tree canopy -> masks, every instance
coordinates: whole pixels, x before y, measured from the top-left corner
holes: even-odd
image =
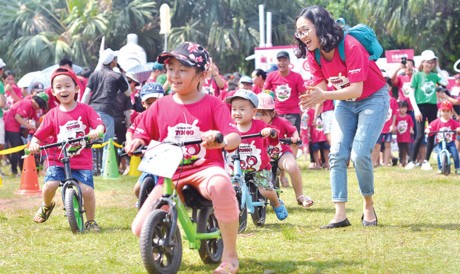
[[[168,36],[168,47],[171,48],[183,41],[194,41],[204,45],[223,72],[238,71],[249,73],[254,67],[253,63],[245,60],[259,44],[259,27],[258,4],[265,4],[265,11],[273,12],[272,45],[288,45],[293,43],[294,21],[302,7],[313,4],[324,6],[335,18],[344,17],[350,25],[360,22],[370,25],[375,31],[385,49],[414,48],[416,55],[425,49],[432,49],[440,58],[442,67],[452,73],[452,64],[459,58],[460,46],[459,27],[460,9],[457,1],[411,0],[400,1],[394,0],[309,1],[253,0],[174,0],[168,1],[127,0],[0,0],[0,56],[19,76],[31,71],[39,70],[56,63],[65,56],[70,57],[77,65],[95,67],[102,37],[106,36],[106,46],[116,50],[125,45],[127,33],[136,33],[139,37],[139,44],[146,49],[148,60],[153,61],[163,49],[164,36],[159,34],[160,26],[159,7],[166,2],[171,8],[171,32]]]

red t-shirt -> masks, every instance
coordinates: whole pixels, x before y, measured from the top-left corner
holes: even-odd
[[[444,122],[439,118],[429,123],[429,128],[431,132],[438,131],[455,131],[460,127],[460,123],[457,121],[453,119],[448,120],[447,122]],[[446,133],[445,136],[447,143],[449,143],[455,140],[457,134],[453,133]],[[443,134],[439,132],[436,136],[436,142],[440,142],[443,138]],[[432,135],[434,134],[429,134]]]
[[[278,138],[264,137],[257,137],[255,138],[242,139],[239,146],[239,150],[241,162],[241,169],[248,171],[259,171],[264,169],[269,170],[271,169],[270,160],[267,149],[268,149],[269,145],[275,146],[279,142]],[[271,127],[264,122],[260,120],[252,120],[252,124],[250,129],[246,132],[241,132],[241,136],[259,133],[265,128]],[[227,153],[227,161],[231,167],[233,167],[231,157],[236,152]]]
[[[15,115],[18,114],[25,119],[32,119],[38,122],[37,114],[37,110],[34,109],[33,106],[32,98],[25,98],[13,104],[11,108],[5,113],[4,117],[5,127],[5,131],[14,132],[19,132],[20,130],[21,124],[18,123],[15,118]]]
[[[386,82],[380,70],[374,61],[369,59],[369,55],[366,49],[362,46],[360,42],[350,35],[346,35],[344,43],[345,62],[342,61],[337,48],[335,48],[333,57],[331,61],[328,61],[321,56],[320,60],[321,66],[315,61],[315,51],[308,51],[308,61],[313,78],[313,85],[316,85],[320,83],[324,80],[329,82],[334,86],[336,90],[347,87],[352,83],[363,82],[363,88],[362,95],[355,100],[361,100],[371,95],[385,86]]]
[[[309,116],[310,122],[309,120],[310,128],[310,136],[311,142],[312,144],[326,141],[327,139],[325,134],[324,133],[324,127],[321,123],[321,125],[315,125],[314,122],[315,117],[314,116],[314,109],[311,109],[311,113],[309,110]]]
[[[410,129],[414,127],[414,123],[411,116],[407,114],[404,116],[398,115],[396,118],[396,123],[395,121],[396,126],[396,130],[397,140],[398,143],[411,143],[412,141],[411,132],[410,134]]]
[[[382,133],[389,133],[390,127],[391,126],[393,121],[393,117],[398,114],[398,105],[397,101],[394,97],[390,96],[390,107],[389,107],[386,120],[381,132]]]
[[[49,136],[54,136],[53,140],[48,140],[51,142],[60,142],[69,139],[81,137],[88,134],[91,128],[95,128],[98,126],[103,124],[102,120],[93,108],[88,105],[81,103],[77,103],[77,106],[72,110],[68,112],[62,111],[58,106],[52,109],[45,115],[41,124],[34,135],[38,139],[42,142],[48,139]],[[92,170],[92,152],[91,148],[86,148],[86,142],[83,140],[69,145],[71,149],[67,151],[71,157],[70,162],[72,169],[79,170]],[[52,148],[48,150],[48,166],[63,166],[60,160],[62,157],[61,148]]]
[[[306,87],[304,85],[304,81],[301,75],[291,70],[286,77],[282,76],[279,71],[274,71],[269,73],[266,80],[264,84],[264,90],[272,90],[275,94],[275,109],[278,114],[299,114],[301,113],[299,105],[300,99],[298,97],[306,91]]]
[[[279,131],[279,138],[288,138],[292,137],[297,130],[288,120],[282,117],[277,116],[271,121],[270,125],[275,128]],[[268,148],[268,151],[271,159],[277,159],[280,157],[280,153],[292,152],[292,149],[290,145],[282,143],[279,142],[279,143],[274,146],[270,145]]]
[[[412,78],[407,75],[397,75],[398,83],[396,86],[398,87],[398,101],[406,101],[408,104],[408,110],[414,110],[410,101],[409,94],[411,87],[410,88],[411,83],[411,79]]]
[[[232,132],[239,133],[232,120],[227,106],[219,99],[214,96],[206,95],[199,101],[191,104],[182,104],[175,102],[172,94],[159,99],[144,112],[134,133],[133,138],[141,138],[147,145],[151,140],[164,141],[172,141],[176,142],[200,139],[203,133],[212,130],[219,130],[224,136]],[[189,162],[181,168],[181,176],[184,177],[212,166],[225,167],[221,149],[205,149],[200,145],[192,145],[184,148],[184,162]],[[178,179],[179,171],[173,176],[173,180]]]
[[[306,111],[304,111],[301,117],[300,130],[300,136],[302,140],[302,144],[307,147],[310,142],[310,131],[311,123],[310,116],[314,116],[314,109],[311,108]]]
[[[327,100],[323,102],[322,111],[322,112],[331,111],[329,110],[334,110],[334,107],[333,100]]]

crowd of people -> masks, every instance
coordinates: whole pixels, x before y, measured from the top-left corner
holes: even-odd
[[[252,160],[243,161],[245,170],[256,171],[259,191],[268,198],[279,220],[286,220],[289,212],[272,188],[270,160],[276,160],[281,171],[280,180],[283,186],[292,185],[297,203],[306,209],[314,204],[312,198],[303,194],[306,186],[296,160],[302,153],[312,169],[329,169],[332,199],[335,206],[335,215],[329,223],[320,228],[327,229],[349,226],[345,205],[348,199],[347,186],[347,167],[353,163],[363,198],[362,226],[377,226],[378,222],[373,200],[374,188],[374,167],[394,164],[395,160],[408,170],[420,165],[423,170],[431,170],[430,157],[438,138],[448,138],[448,148],[454,158],[456,173],[460,172],[458,152],[460,139],[454,135],[435,135],[439,131],[460,131],[460,123],[452,117],[459,117],[460,75],[455,75],[456,85],[450,92],[444,89],[448,81],[440,71],[439,59],[432,50],[423,51],[417,70],[414,60],[406,59],[391,76],[381,71],[358,40],[344,33],[341,27],[323,7],[312,6],[302,10],[296,20],[296,47],[294,54],[299,58],[307,58],[313,79],[306,79],[290,69],[290,54],[286,51],[278,52],[274,71],[254,70],[249,76],[237,72],[222,74],[218,64],[212,63],[208,51],[202,46],[192,42],[184,42],[170,52],[161,53],[151,68],[150,78],[142,82],[136,74],[125,72],[118,62],[117,52],[108,48],[100,53],[101,68],[87,75],[75,75],[71,59],[64,58],[52,75],[50,88],[38,82],[21,89],[16,85],[14,73],[5,69],[6,65],[0,58],[0,71],[3,76],[0,89],[0,149],[19,146],[29,142],[31,152],[39,153],[40,144],[83,134],[96,138],[104,132],[104,142],[111,138],[125,145],[126,152],[131,153],[139,146],[148,144],[150,140],[165,140],[184,141],[188,138],[201,138],[203,150],[189,151],[180,172],[174,175],[173,180],[195,185],[204,197],[212,200],[224,243],[223,263],[215,271],[236,273],[239,266],[236,247],[239,211],[234,189],[225,166],[231,162],[225,160],[222,150],[229,156],[239,146]],[[73,174],[83,187],[88,230],[100,231],[95,219],[95,202],[91,150],[83,147],[72,159]],[[46,222],[54,207],[53,196],[64,173],[56,153],[49,153],[45,162],[46,173],[43,202],[34,217],[36,223]],[[139,210],[132,224],[133,233],[138,235],[151,206],[162,193],[162,179],[155,178],[157,185]],[[10,163],[12,176],[20,176],[22,161],[21,150],[1,160]],[[342,39],[347,59],[343,62],[336,48]],[[129,170],[129,161],[121,157],[119,165],[121,174]],[[393,136],[397,138],[399,157],[392,156]],[[153,175],[143,173],[133,190],[137,196],[144,177]],[[241,139],[241,135],[262,132],[262,138]],[[280,144],[278,138],[292,139],[292,145]],[[215,138],[217,131],[225,136],[221,144]],[[314,50],[320,51],[319,63],[315,57]]]

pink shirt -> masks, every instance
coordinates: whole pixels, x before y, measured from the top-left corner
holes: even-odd
[[[76,108],[68,112],[64,112],[58,107],[51,109],[44,117],[42,122],[34,136],[42,142],[52,135],[53,139],[49,142],[60,142],[69,139],[81,137],[88,134],[91,129],[103,124],[102,120],[93,108],[86,104],[81,103],[77,103]],[[71,157],[70,162],[72,169],[79,170],[92,170],[92,152],[91,148],[86,148],[86,140],[81,141],[68,145],[68,152]],[[48,150],[47,162],[49,166],[63,166],[60,160],[62,157],[61,148],[52,148]]]
[[[293,135],[297,130],[288,120],[282,117],[277,116],[271,121],[270,125],[275,128],[279,131],[279,138],[289,138],[293,136]],[[290,145],[288,144],[280,143],[280,142],[274,146],[270,145],[268,148],[268,151],[271,159],[277,159],[279,158],[281,153],[285,153],[288,152],[292,153],[292,149]]]
[[[200,139],[203,133],[212,130],[219,130],[224,136],[232,132],[239,133],[231,118],[228,107],[219,99],[213,96],[206,95],[197,102],[190,104],[181,104],[174,101],[172,94],[159,99],[144,112],[135,131],[133,138],[141,138],[147,145],[151,140],[164,141],[187,141]],[[212,166],[225,167],[221,149],[206,149],[199,145],[192,145],[184,148],[184,164],[181,170],[181,176],[185,177]],[[173,180],[178,179],[179,171],[173,176]]]
[[[460,123],[457,121],[453,119],[448,120],[447,122],[444,122],[439,118],[429,123],[429,128],[431,132],[438,131],[455,131],[460,127]],[[456,137],[456,133],[446,133],[445,136],[447,143],[454,141]],[[443,138],[443,134],[439,132],[436,136],[436,142],[440,142]],[[431,137],[434,134],[430,134]]]
[[[242,139],[239,146],[239,150],[241,161],[241,166],[243,170],[250,171],[259,171],[264,169],[269,170],[271,169],[270,160],[267,150],[270,144],[273,146],[279,143],[278,138],[264,137],[257,137],[255,138]],[[251,134],[260,133],[264,128],[271,127],[264,122],[259,120],[253,120],[251,128],[246,132],[241,132],[242,136]],[[235,152],[227,153],[227,161],[232,168],[232,164],[231,157]]]
[[[304,86],[304,82],[302,76],[294,71],[290,71],[286,77],[282,76],[279,71],[274,71],[269,73],[266,80],[264,84],[264,90],[272,90],[275,94],[275,109],[278,114],[301,114],[299,104],[300,101],[299,96],[306,91],[306,87]]]
[[[5,126],[5,131],[14,132],[19,132],[20,130],[21,124],[18,123],[15,118],[15,115],[18,114],[25,119],[32,119],[36,121],[38,120],[36,111],[33,107],[32,97],[31,98],[23,99],[13,104],[11,108],[6,112],[4,116]]]
[[[322,112],[331,111],[329,110],[334,110],[334,105],[332,100],[327,100],[325,101],[324,102],[322,108]]]
[[[408,104],[408,110],[414,110],[410,101],[409,94],[411,87],[410,88],[411,83],[411,79],[412,78],[407,75],[397,75],[398,83],[396,86],[398,87],[398,101],[406,101]]]
[[[396,123],[395,121],[396,126],[396,130],[397,140],[398,143],[411,143],[412,141],[411,132],[410,134],[410,129],[414,127],[414,123],[411,116],[407,114],[404,116],[398,115],[396,118]]]
[[[393,117],[398,114],[398,105],[397,101],[394,97],[390,96],[390,107],[389,107],[386,120],[381,132],[382,133],[389,133],[390,129],[390,125],[391,126],[393,121]]]
[[[369,59],[369,55],[367,51],[360,43],[360,42],[350,35],[345,35],[344,48],[346,62],[344,63],[341,59],[337,48],[335,48],[333,57],[331,61],[328,61],[321,56],[320,60],[321,66],[316,62],[314,51],[308,51],[308,61],[313,77],[313,85],[316,85],[325,80],[329,82],[334,86],[336,90],[347,87],[352,83],[363,82],[363,88],[362,95],[356,100],[361,100],[371,95],[385,86],[386,82],[380,70],[374,61]]]

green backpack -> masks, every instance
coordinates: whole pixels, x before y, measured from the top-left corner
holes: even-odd
[[[364,24],[359,24],[349,29],[345,29],[344,34],[344,38],[339,42],[338,47],[339,54],[342,61],[345,62],[344,41],[346,35],[350,35],[357,39],[365,48],[370,55],[369,60],[373,60],[375,61],[383,54],[383,49],[378,40],[373,29],[368,26]],[[320,50],[315,48],[315,59],[321,67],[320,58]],[[336,21],[344,24],[344,20],[341,18]]]

